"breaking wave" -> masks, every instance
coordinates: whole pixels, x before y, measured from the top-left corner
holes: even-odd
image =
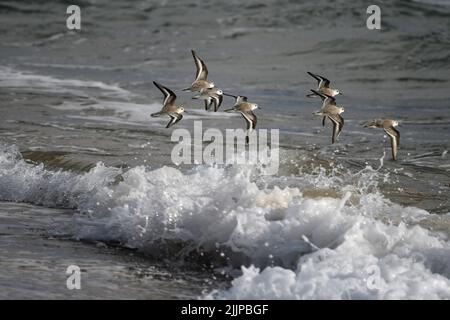
[[[74,239],[114,242],[156,257],[168,257],[180,261],[196,259],[201,264],[234,277],[231,289],[211,292],[205,298],[257,299],[266,298],[289,299],[391,299],[450,298],[450,244],[447,231],[442,226],[448,225],[449,215],[440,216],[441,232],[427,227],[436,216],[417,208],[400,206],[386,199],[377,189],[377,181],[387,178],[369,166],[357,173],[331,171],[320,169],[294,177],[258,178],[261,168],[198,166],[186,173],[171,167],[153,168],[142,166],[134,167],[127,171],[98,164],[88,172],[83,174],[61,171],[48,171],[43,165],[26,162],[15,147],[0,146],[0,200],[26,202],[53,207],[73,208],[77,210],[71,226],[71,233]],[[289,178],[289,188],[285,182]]]

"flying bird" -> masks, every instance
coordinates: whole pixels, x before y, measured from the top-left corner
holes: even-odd
[[[392,156],[393,160],[397,160],[397,151],[399,146],[400,138],[400,133],[395,127],[399,125],[399,122],[395,120],[387,119],[376,119],[371,121],[367,122],[363,125],[364,127],[373,128],[382,128],[390,138],[391,142],[391,144]]]
[[[182,113],[185,112],[184,107],[175,105],[175,102],[177,97],[173,91],[162,85],[154,81],[153,80],[154,85],[164,94],[163,106],[160,112],[154,113],[150,115],[153,117],[158,117],[164,115],[168,115],[170,118],[170,120],[166,127],[168,128],[175,124],[179,122],[183,117]]]
[[[314,115],[323,116],[322,124],[325,125],[325,119],[327,118],[331,120],[333,124],[333,128],[332,143],[336,142],[341,132],[344,125],[344,120],[341,114],[345,111],[343,107],[337,106],[336,103],[335,98],[331,96],[323,94],[315,90],[310,89],[313,93],[321,98],[323,102],[322,107],[319,111],[313,113]]]
[[[256,109],[261,109],[257,104],[248,102],[247,97],[243,96],[236,96],[228,94],[223,94],[228,96],[235,97],[235,105],[231,108],[223,111],[228,112],[238,112],[242,115],[246,122],[247,126],[247,130],[246,143],[249,144],[249,133],[253,131],[256,127],[257,121],[257,117],[252,111]]]
[[[333,97],[338,96],[336,95],[342,94],[339,90],[331,88],[330,85],[330,80],[322,76],[314,74],[310,72],[306,72],[312,77],[315,78],[318,82],[318,86],[316,90],[320,93]],[[319,95],[312,93],[311,93],[306,96],[312,98],[317,96]]]
[[[214,106],[214,111],[217,112],[223,101],[223,91],[217,88],[218,87],[215,87],[211,88],[201,88],[200,93],[194,96],[193,99],[200,99],[204,100],[205,106],[205,110],[209,110],[213,104]]]
[[[207,88],[212,88],[214,87],[214,83],[207,80],[208,74],[208,70],[203,60],[199,58],[194,50],[191,50],[192,55],[194,59],[196,66],[196,77],[194,82],[189,87],[182,89],[183,91],[200,92],[202,89]]]

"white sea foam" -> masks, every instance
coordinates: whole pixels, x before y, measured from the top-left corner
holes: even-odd
[[[169,119],[154,118],[150,117],[150,113],[155,113],[161,110],[162,106],[161,102],[137,103],[126,101],[136,95],[114,84],[108,84],[98,81],[90,81],[71,79],[60,79],[49,76],[36,74],[29,72],[21,71],[7,67],[0,67],[0,87],[18,90],[22,89],[50,93],[67,93],[84,97],[89,97],[89,103],[74,100],[69,102],[66,101],[58,105],[48,105],[49,108],[60,110],[72,110],[76,111],[93,110],[110,110],[114,113],[109,116],[103,114],[99,115],[67,115],[68,118],[79,119],[98,122],[109,123],[117,123],[129,125],[148,126],[148,122],[161,123],[161,127],[165,127]],[[197,107],[188,106],[189,112],[185,117],[191,120],[214,118],[225,118],[236,116],[235,114],[220,112],[208,112],[200,109],[196,110]],[[95,89],[93,93],[91,89]],[[200,105],[200,101],[196,104]]]
[[[108,84],[98,81],[91,81],[71,79],[59,79],[49,76],[35,74],[28,72],[16,70],[8,67],[0,67],[0,87],[31,90],[54,93],[69,93],[84,96],[85,94],[84,90],[88,88],[106,91],[110,96],[126,98],[130,97],[131,93],[128,91],[123,89],[116,85]]]
[[[394,204],[377,192],[376,180],[382,178],[377,171],[367,168],[356,174],[337,175],[320,170],[316,173],[302,174],[295,180],[297,188],[277,188],[277,177],[267,187],[250,168],[199,166],[186,174],[171,166],[152,170],[141,165],[126,172],[100,164],[84,175],[66,172],[50,172],[41,167],[24,162],[15,148],[2,146],[0,150],[0,200],[28,202],[50,206],[76,208],[81,212],[74,217],[72,230],[74,238],[121,242],[124,246],[137,248],[143,252],[160,255],[166,251],[178,254],[178,260],[191,253],[205,254],[214,268],[242,266],[243,273],[235,278],[229,290],[211,292],[206,298],[258,299],[262,298],[309,299],[325,298],[338,299],[350,299],[450,298],[450,244],[447,230],[437,232],[426,229],[421,223],[432,216],[423,210]],[[318,194],[314,197],[307,196],[308,191],[323,189],[338,190],[337,196],[333,198]],[[449,215],[440,217],[448,223]],[[117,174],[123,178],[118,183]]]

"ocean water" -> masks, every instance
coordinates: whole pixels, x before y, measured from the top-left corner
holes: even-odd
[[[80,31],[67,31],[65,24],[67,1],[8,1],[0,3],[0,248],[0,298],[62,298],[341,299],[450,299],[450,92],[450,4],[446,1],[381,1],[382,31],[366,29],[367,4],[362,1],[302,1],[224,1],[98,1],[81,1],[82,26]],[[226,92],[246,95],[264,109],[256,111],[260,129],[280,129],[280,169],[277,175],[264,175],[265,166],[173,165],[170,155],[175,143],[170,141],[172,129],[165,129],[166,120],[149,116],[161,108],[161,93],[151,83],[157,81],[177,91],[192,83],[195,69],[189,49],[195,49],[208,66],[211,79]],[[330,145],[331,128],[311,113],[320,108],[321,101],[304,97],[317,84],[305,71],[326,75],[344,94],[337,99],[344,107],[345,126],[337,144]],[[192,100],[190,94],[176,91],[189,113],[175,126],[193,131],[194,121],[202,121],[203,128],[231,129],[245,126],[241,116],[204,111],[201,101]],[[401,144],[397,163],[390,160],[390,139],[380,130],[367,130],[360,125],[376,116],[400,120]],[[72,263],[82,267],[82,290],[67,290],[65,268]],[[234,101],[225,99],[222,111]]]

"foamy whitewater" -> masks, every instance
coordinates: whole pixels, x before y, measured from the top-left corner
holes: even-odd
[[[126,247],[135,248],[146,254],[182,261],[187,258],[207,262],[211,268],[234,277],[230,289],[207,292],[202,298],[213,299],[450,299],[450,244],[447,230],[433,231],[429,228],[436,216],[417,208],[400,206],[390,201],[377,191],[377,181],[390,178],[381,175],[376,169],[367,167],[359,172],[339,174],[323,170],[294,177],[297,187],[284,187],[283,178],[258,178],[260,168],[198,166],[186,173],[171,167],[153,168],[138,166],[125,171],[98,163],[92,170],[83,174],[62,171],[54,172],[44,169],[43,165],[27,164],[15,147],[1,145],[0,150],[0,200],[32,203],[51,207],[74,208],[79,211],[73,218],[70,228],[73,239],[117,242]],[[307,196],[312,190],[337,190],[337,196],[332,198],[319,193]],[[438,217],[446,221],[450,218],[448,214]]]

